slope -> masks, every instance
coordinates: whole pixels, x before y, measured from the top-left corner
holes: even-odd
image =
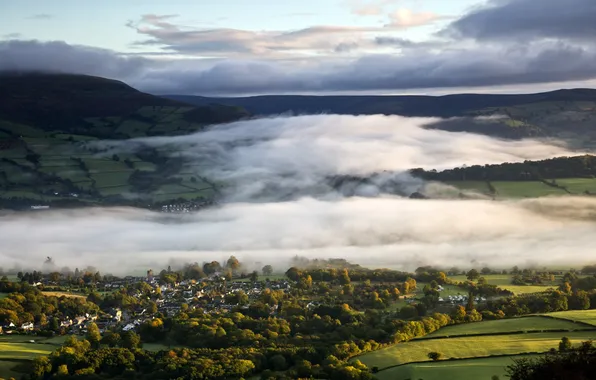
[[[0,77],[0,207],[26,208],[34,204],[73,205],[106,204],[143,205],[194,200],[210,202],[218,191],[208,180],[203,180],[168,152],[151,149],[143,149],[133,155],[107,155],[89,143],[95,139],[125,139],[137,137],[186,134],[202,130],[206,125],[233,121],[250,115],[242,108],[218,105],[195,106],[142,93],[121,82],[92,76],[57,74],[25,74],[3,73]]]
[[[587,132],[589,139],[596,141],[596,133],[593,128],[596,123],[596,89],[569,89],[542,93],[512,95],[462,94],[439,96],[263,96],[232,98],[209,98],[197,96],[167,95],[167,98],[178,100],[197,105],[203,105],[215,102],[222,104],[241,106],[253,113],[267,115],[291,112],[298,114],[332,113],[339,114],[396,114],[415,117],[464,117],[464,119],[438,122],[433,128],[454,131],[465,131],[509,138],[521,138],[531,136],[555,136],[570,139],[584,138]],[[501,115],[506,116],[499,120],[485,120],[480,123],[470,119],[475,116],[490,116]]]

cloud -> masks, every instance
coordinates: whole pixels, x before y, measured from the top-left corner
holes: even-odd
[[[420,26],[428,24],[436,21],[440,19],[439,15],[432,12],[415,12],[409,9],[403,8],[393,12],[389,16],[390,22],[386,26],[396,27],[401,28],[407,28]]]
[[[224,94],[291,93],[326,91],[393,91],[398,90],[443,87],[447,88],[487,86],[527,83],[544,83],[591,79],[596,77],[596,49],[591,46],[554,42],[545,42],[531,45],[502,47],[489,45],[464,49],[427,50],[413,49],[402,55],[386,54],[367,55],[357,59],[346,61],[339,60],[299,62],[241,60],[214,62],[212,66],[197,70],[173,71],[166,69],[147,72],[142,81],[135,83],[150,91],[165,93]]]
[[[61,41],[43,42],[32,40],[10,40],[8,41],[0,41],[0,71],[42,71],[75,73],[96,75],[129,80],[144,70],[148,61],[140,57],[126,57],[109,50],[77,45],[70,45]]]
[[[2,36],[3,39],[17,39],[21,37],[23,35],[20,33],[10,33]]]
[[[411,167],[439,167],[541,158],[568,153],[562,148],[531,140],[511,142],[463,133],[453,133],[421,128],[436,119],[404,118],[400,117],[319,115],[262,119],[215,126],[205,132],[182,137],[137,139],[118,143],[118,148],[133,151],[140,142],[182,154],[194,170],[213,179],[226,182],[229,190],[221,206],[193,214],[173,215],[140,210],[115,208],[111,209],[57,210],[39,213],[3,214],[0,220],[0,257],[4,267],[41,265],[47,255],[53,257],[58,266],[82,267],[90,265],[116,273],[162,268],[170,262],[222,260],[232,254],[249,263],[271,263],[280,270],[286,269],[289,260],[297,254],[313,258],[341,257],[372,267],[391,266],[410,270],[425,264],[465,267],[487,265],[496,267],[533,264],[543,266],[580,264],[592,260],[596,199],[570,198],[516,201],[456,200],[450,199],[416,200],[375,192],[371,185],[363,186],[355,197],[346,197],[324,185],[325,178],[338,174],[358,175],[388,170],[387,177],[402,184],[420,187],[422,183],[406,176],[402,171]]]
[[[138,22],[128,21],[127,26],[134,29],[141,35],[148,37],[148,39],[136,42],[136,46],[161,46],[164,50],[181,54],[224,57],[231,56],[263,56],[311,54],[318,51],[332,52],[337,45],[345,42],[345,38],[352,39],[359,34],[383,29],[378,27],[326,26],[314,26],[298,30],[282,31],[252,31],[229,28],[201,29],[178,25],[168,22],[175,16],[144,15]]]
[[[210,163],[200,167],[200,174],[229,185],[228,199],[244,202],[258,200],[274,201],[305,196],[326,196],[336,191],[327,184],[329,178],[344,175],[368,176],[374,173],[386,173],[385,177],[378,177],[378,186],[383,187],[384,182],[396,181],[409,184],[402,191],[407,196],[420,189],[421,183],[401,174],[411,168],[444,169],[463,165],[500,163],[559,156],[572,154],[568,149],[531,140],[507,141],[474,134],[449,132],[423,128],[441,120],[433,118],[406,118],[398,116],[361,116],[318,115],[312,116],[266,118],[223,125],[192,135],[173,137],[142,138],[122,143],[109,143],[127,151],[137,144],[148,145],[186,157],[192,163]],[[198,170],[191,165],[186,171]],[[375,187],[369,183],[364,187]]]
[[[123,55],[107,50],[56,42],[23,41],[17,40],[0,42],[0,70],[34,70],[82,73],[120,79],[144,91],[165,94],[239,95],[243,94],[366,91],[391,91],[441,87],[448,88],[540,83],[586,80],[596,78],[596,45],[547,41],[504,46],[490,44],[456,48],[421,44],[417,47],[408,47],[408,41],[378,39],[370,43],[388,47],[390,42],[408,48],[401,54],[371,54],[356,58],[335,53],[335,57],[314,57],[278,59],[195,59],[175,60],[153,59],[136,55]],[[362,41],[345,41],[329,47],[348,54],[361,45]]]
[[[465,37],[480,40],[491,40],[508,39],[512,40],[549,38],[593,40],[596,35],[596,3],[592,0],[571,0],[567,1],[553,0],[505,0],[489,2],[487,6],[473,11],[451,24],[443,33],[455,37]]]
[[[30,19],[41,20],[46,20],[54,18],[54,15],[43,13],[39,14],[36,14],[29,17]]]

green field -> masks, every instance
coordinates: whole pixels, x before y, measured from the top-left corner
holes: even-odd
[[[9,294],[10,293],[0,293],[0,299],[7,297]]]
[[[489,274],[487,275],[480,275],[487,280],[488,284],[495,285],[503,289],[508,290],[512,292],[517,295],[522,294],[527,294],[534,293],[543,292],[551,288],[555,288],[558,286],[554,284],[538,285],[511,285],[512,275],[504,274]],[[463,282],[467,281],[466,275],[458,275],[456,276],[449,276],[449,279],[459,282]]]
[[[409,364],[392,368],[378,372],[375,376],[380,380],[405,380],[410,379],[415,380],[419,379],[430,380],[445,380],[449,379],[460,380],[490,380],[493,375],[497,375],[502,379],[506,379],[506,367],[512,364],[514,359],[518,359],[532,357],[531,355],[519,355],[521,356],[506,357],[484,358],[449,361]]]
[[[596,194],[596,179],[592,178],[570,178],[568,179],[557,179],[556,181],[559,186],[562,186],[572,193],[577,194],[582,194],[588,191],[589,193]]]
[[[539,181],[492,181],[490,182],[496,191],[496,198],[529,198],[551,196],[559,196],[571,194],[582,195],[587,193],[596,194],[596,179],[590,178],[566,178],[562,179],[556,179],[556,184],[567,189],[569,194],[564,189],[551,186]],[[444,183],[462,190],[472,191],[487,195],[491,194],[488,186],[485,181],[446,181]]]
[[[15,370],[17,367],[23,365],[23,362],[19,361],[0,360],[0,378],[5,378],[7,379],[12,377],[16,379],[20,378],[24,374]]]
[[[427,353],[432,352],[440,352],[444,358],[463,358],[484,357],[494,355],[512,355],[526,353],[546,352],[551,348],[556,347],[563,336],[567,336],[575,345],[596,337],[596,332],[592,331],[580,332],[563,332],[537,333],[502,335],[491,335],[443,339],[417,340],[399,344],[356,357],[370,368],[376,366],[381,369],[391,366],[413,362],[428,361]]]
[[[524,331],[572,330],[582,330],[589,329],[589,327],[581,324],[576,324],[572,322],[564,320],[538,316],[526,317],[468,323],[444,327],[420,339],[454,336],[473,335],[502,333]]]
[[[574,310],[572,311],[556,312],[545,314],[551,317],[568,320],[586,323],[592,325],[596,326],[596,310]]]
[[[533,198],[537,197],[565,195],[566,193],[561,189],[549,186],[539,181],[495,181],[490,183],[495,188],[497,197],[502,198]]]
[[[23,359],[32,359],[38,356],[46,355],[53,351],[53,347],[48,345],[39,344],[31,343],[20,343],[8,342],[0,341],[0,360]]]

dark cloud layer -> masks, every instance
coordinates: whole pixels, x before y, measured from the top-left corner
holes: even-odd
[[[318,26],[292,31],[268,31],[260,32],[231,29],[199,30],[172,23],[176,15],[144,15],[139,22],[129,22],[128,26],[136,30],[145,40],[136,42],[136,48],[151,47],[152,51],[127,54],[85,46],[70,45],[64,42],[0,41],[0,70],[42,70],[91,74],[123,80],[139,89],[160,94],[169,93],[215,95],[233,95],[277,93],[388,91],[435,88],[466,88],[484,86],[530,84],[593,80],[596,76],[596,0],[492,0],[485,7],[474,10],[455,21],[442,31],[441,38],[413,41],[379,29],[343,26]]]
[[[242,60],[229,60],[166,62],[139,57],[122,56],[112,51],[68,44],[61,42],[9,41],[0,43],[0,70],[38,70],[92,74],[123,80],[143,90],[158,93],[221,94],[279,93],[329,91],[389,90],[446,87],[464,87],[585,80],[596,77],[596,50],[588,45],[559,42],[544,42],[535,44],[504,47],[487,45],[482,47],[437,52],[415,49],[401,55],[370,55],[354,60],[326,60],[310,62]]]
[[[491,2],[492,6],[480,9],[466,15],[455,22],[446,30],[446,34],[458,37],[468,37],[481,40],[494,39],[557,38],[592,39],[596,38],[596,0],[496,0]]]
[[[0,41],[0,71],[36,71],[63,72],[104,76],[117,79],[130,80],[145,69],[149,61],[140,57],[126,57],[109,50],[102,49],[86,46],[70,45],[62,41],[42,42],[31,40],[11,40],[9,41]]]

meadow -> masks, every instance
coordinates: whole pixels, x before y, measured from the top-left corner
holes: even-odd
[[[584,323],[596,326],[596,310],[574,310],[572,311],[556,312],[545,314],[550,317]]]
[[[418,339],[428,339],[444,337],[450,337],[470,335],[488,335],[523,331],[527,332],[534,331],[565,330],[573,331],[574,330],[583,330],[590,329],[590,327],[582,324],[577,324],[573,322],[565,320],[538,316],[526,317],[487,321],[448,326]]]
[[[554,181],[559,187],[550,186],[540,181],[491,181],[490,184],[497,192],[493,195],[497,198],[529,198],[551,196],[576,195],[596,194],[596,179],[590,178],[561,178]],[[447,181],[446,184],[453,186],[462,190],[472,191],[486,195],[491,195],[491,191],[486,181]]]
[[[380,380],[404,380],[413,379],[436,380],[454,379],[461,380],[488,380],[495,375],[501,379],[505,379],[506,371],[506,367],[512,364],[515,359],[528,358],[533,355],[521,355],[519,356],[511,356],[487,358],[469,359],[448,361],[421,363],[415,363],[391,368],[378,372],[375,376]]]
[[[508,290],[517,295],[522,294],[527,294],[534,293],[543,292],[551,288],[556,288],[558,285],[554,283],[553,284],[537,285],[512,285],[511,283],[513,275],[508,274],[490,274],[486,275],[480,275],[486,279],[488,284],[495,285],[503,289]],[[467,281],[466,275],[457,275],[455,276],[449,276],[449,279],[459,282],[463,282]]]
[[[596,331],[575,331],[573,332],[555,332],[497,335],[487,335],[467,337],[458,337],[446,339],[420,339],[396,345],[359,356],[356,358],[371,368],[376,366],[381,369],[393,366],[415,362],[422,362],[431,360],[426,356],[431,352],[440,352],[445,359],[454,358],[464,358],[485,357],[497,355],[514,355],[526,353],[536,353],[545,352],[552,348],[557,346],[563,336],[567,336],[574,345],[596,337]]]

